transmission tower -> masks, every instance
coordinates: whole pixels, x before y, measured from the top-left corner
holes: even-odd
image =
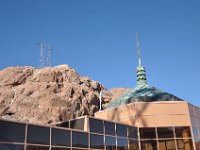
[[[50,67],[51,65],[51,54],[52,48],[49,44],[45,43],[39,43],[38,46],[39,44],[40,52],[40,60],[39,58],[40,67]]]

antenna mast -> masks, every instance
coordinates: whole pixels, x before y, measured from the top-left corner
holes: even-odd
[[[39,43],[40,53],[40,60],[39,58],[40,67],[50,67],[51,65],[51,53],[52,49],[50,45],[46,43]]]
[[[140,52],[139,39],[139,35],[137,31],[136,33],[136,41],[138,52],[138,65],[141,66],[141,61]]]

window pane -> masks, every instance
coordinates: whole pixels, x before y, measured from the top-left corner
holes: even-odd
[[[158,129],[157,127],[158,138],[174,138],[173,132],[173,128],[171,127],[159,127]]]
[[[59,129],[53,128],[52,131],[52,145],[58,145],[63,146],[61,145],[66,146],[70,146],[70,131],[66,130]]]
[[[116,134],[115,131],[115,123],[105,121],[104,123],[105,129],[105,134],[110,135],[115,135]]]
[[[127,127],[128,134],[128,138],[136,138],[137,140],[138,137],[137,128],[133,127]]]
[[[90,149],[86,149],[76,148],[72,148],[72,150],[88,150]]]
[[[26,149],[27,150],[49,150],[49,147],[38,146],[34,146],[30,145],[32,146],[28,145]]]
[[[27,142],[30,143],[41,144],[45,144],[49,145],[50,137],[49,138],[50,134],[50,128],[38,126],[32,125],[28,125],[28,135]]]
[[[116,137],[106,136],[105,135],[105,140],[106,150],[116,150]]]
[[[144,150],[157,150],[157,145],[156,140],[148,140],[146,141],[141,141],[141,149]]]
[[[104,139],[103,135],[90,134],[90,147],[96,149],[104,149]]]
[[[159,146],[160,150],[176,150],[175,143],[175,141],[173,140],[159,140]]]
[[[127,130],[125,125],[117,124],[116,125],[117,136],[126,137],[127,137]]]
[[[190,128],[188,127],[175,127],[175,131],[177,139],[178,138],[187,138],[191,137]]]
[[[117,150],[128,150],[128,140],[123,138],[117,138]]]
[[[178,138],[177,143],[178,150],[188,150],[186,149],[190,150],[193,150],[193,146],[192,141],[191,139],[179,139]]]
[[[198,130],[197,128],[192,128],[193,131],[194,141],[197,142],[199,141]]]
[[[138,141],[134,140],[129,140],[129,146],[130,148],[128,149],[133,150],[139,150]]]
[[[86,119],[82,118],[80,119],[78,119],[70,121],[70,128],[75,129],[84,130],[84,120]]]
[[[56,126],[61,127],[69,128],[69,122],[67,121],[65,122],[61,122],[63,123],[56,124]]]
[[[24,150],[24,145],[20,145],[10,144],[1,144],[0,142],[0,150]]]
[[[10,122],[4,121],[0,121],[0,141],[18,142],[24,142],[25,136],[25,124],[22,124]]]
[[[195,142],[195,144],[196,150],[200,150],[200,142]],[[192,146],[192,145],[191,144],[191,146]]]
[[[56,147],[52,147],[51,150],[70,150],[70,148],[62,148],[58,147],[60,148]]]
[[[94,118],[89,118],[90,132],[98,133],[103,134],[104,133],[103,130],[103,121],[102,120],[92,119]]]
[[[77,147],[88,148],[88,134],[83,132],[72,131],[72,145],[73,147]]]
[[[156,138],[155,128],[140,128],[139,130],[140,134],[140,138],[143,139],[147,139]]]

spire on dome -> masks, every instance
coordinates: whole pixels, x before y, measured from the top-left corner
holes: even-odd
[[[143,85],[147,84],[146,79],[146,72],[144,67],[142,66],[141,61],[140,49],[139,42],[139,35],[137,31],[136,33],[136,41],[138,52],[138,67],[136,69],[137,81],[137,85]]]
[[[138,66],[141,66],[141,61],[140,52],[139,39],[139,35],[137,31],[136,33],[136,43],[138,51]]]

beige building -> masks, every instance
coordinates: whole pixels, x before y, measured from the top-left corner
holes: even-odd
[[[133,126],[138,128],[138,144],[140,150],[194,150],[200,150],[200,108],[193,105],[177,97],[172,94],[168,93],[151,86],[147,83],[146,76],[145,68],[141,64],[139,43],[137,41],[138,47],[138,66],[136,70],[137,79],[137,83],[135,87],[122,95],[116,99],[110,102],[105,106],[103,111],[100,111],[95,114],[96,118],[112,121],[119,123],[123,123],[128,125]]]
[[[94,117],[107,120],[111,120],[115,122],[122,123],[132,126],[139,127],[139,138],[140,148],[143,150],[149,150],[153,149],[166,150],[185,150],[183,149],[190,150],[195,149],[200,150],[200,132],[199,134],[200,128],[200,108],[197,107],[190,104],[185,101],[160,101],[156,102],[137,102],[124,105],[114,108],[107,109],[96,113]],[[141,135],[145,133],[147,135]]]

